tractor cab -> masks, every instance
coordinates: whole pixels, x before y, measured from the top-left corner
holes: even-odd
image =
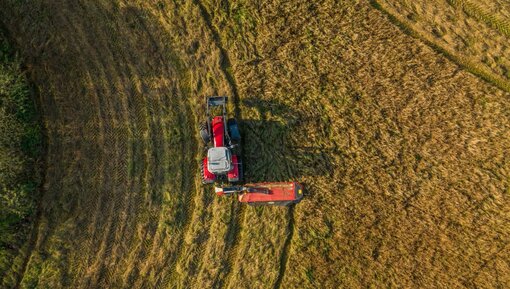
[[[213,147],[209,149],[207,155],[207,167],[208,171],[214,174],[226,173],[232,169],[232,157],[229,149],[225,147]]]

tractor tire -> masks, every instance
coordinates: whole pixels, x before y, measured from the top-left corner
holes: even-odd
[[[206,123],[201,123],[199,126],[199,130],[201,138],[206,145],[210,142],[211,138],[208,131]]]
[[[237,122],[236,119],[232,118],[230,118],[229,120],[228,118],[227,125],[228,131],[232,142],[236,143],[236,144],[240,142],[241,141],[241,137],[239,127]]]
[[[201,177],[201,181],[203,185],[207,185],[212,183],[214,182],[206,181],[205,177],[204,168],[202,162],[200,162],[199,165]]]
[[[202,185],[203,183],[205,186],[206,182],[204,176],[204,171],[202,163],[200,161],[199,165],[199,169],[201,178]]]

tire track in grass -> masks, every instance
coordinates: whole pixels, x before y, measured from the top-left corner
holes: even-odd
[[[129,110],[131,115],[131,119],[136,119],[135,123],[141,124],[134,126],[133,141],[137,139],[143,139],[143,146],[139,151],[143,151],[144,159],[142,171],[139,173],[140,182],[137,183],[144,187],[134,199],[138,205],[136,208],[138,214],[144,205],[150,203],[149,196],[151,189],[149,182],[149,169],[155,166],[151,160],[152,151],[149,139],[144,136],[151,128],[151,123],[149,119],[148,107],[146,99],[143,95],[145,90],[142,80],[136,76],[136,79],[139,83],[140,96],[133,92],[133,96],[129,103]],[[131,261],[127,261],[129,267],[123,272],[118,272],[124,275],[122,279],[124,284],[132,284],[140,271],[138,264],[145,262],[148,249],[150,246],[150,240],[154,239],[156,235],[158,223],[158,215],[149,207],[146,212],[142,212],[142,216],[147,216],[147,222],[143,223],[135,223],[143,225],[146,224],[147,226],[144,230],[143,236],[139,239],[140,243],[131,254],[137,257]],[[133,55],[130,55],[132,59],[135,59]]]
[[[123,284],[129,283],[130,276],[135,273],[132,269],[136,269],[137,260],[143,259],[140,251],[146,244],[145,240],[150,240],[155,235],[155,226],[153,225],[145,229],[142,236],[136,237],[141,233],[135,234],[139,230],[139,226],[145,224],[140,222],[142,220],[149,220],[149,225],[153,223],[154,216],[148,208],[146,213],[141,211],[148,202],[146,197],[149,191],[147,183],[148,170],[150,166],[149,155],[148,151],[149,147],[148,141],[144,138],[144,134],[147,129],[146,119],[140,112],[145,111],[139,101],[131,100],[129,104],[129,113],[133,122],[133,139],[144,139],[139,143],[132,142],[131,146],[134,153],[130,161],[133,163],[129,169],[132,180],[132,190],[138,193],[133,199],[136,204],[131,214],[134,219],[132,226],[134,231],[131,241],[131,246],[128,248],[133,248],[125,261],[127,268],[118,266],[118,270],[124,270],[117,273],[122,276],[121,279]],[[135,165],[138,159],[144,160]],[[136,256],[134,260],[131,256]]]
[[[175,99],[171,105],[168,93],[165,98],[167,106],[174,108],[177,112],[177,122],[179,126],[180,135],[184,137],[180,144],[183,159],[181,161],[181,181],[180,179],[181,188],[180,192],[183,197],[183,201],[184,205],[181,205],[182,210],[180,218],[177,222],[181,223],[179,233],[177,237],[177,244],[176,248],[181,248],[184,241],[184,236],[189,227],[191,218],[194,208],[194,203],[192,202],[194,195],[187,192],[193,191],[196,192],[196,186],[190,180],[190,176],[195,175],[196,167],[188,164],[191,160],[192,156],[196,155],[196,149],[192,146],[189,150],[184,140],[187,139],[186,129],[185,125],[189,123],[188,116],[193,115],[189,103],[182,98],[186,98],[183,94],[184,92],[174,87],[171,98]],[[160,268],[155,275],[164,277],[158,279],[155,287],[165,286],[169,283],[175,269],[176,262],[182,250],[178,250],[170,257],[165,259],[166,261]],[[179,68],[170,67],[163,57],[162,53],[156,53],[157,57],[163,66],[166,74],[176,76],[178,80],[177,82],[182,81],[184,76],[179,74]],[[137,14],[138,21],[143,26],[143,30],[147,32],[149,39],[156,51],[162,51],[157,42],[140,15]],[[157,248],[160,242],[154,242],[152,246],[153,250],[151,255],[155,254],[154,250]],[[165,218],[165,214],[162,213],[160,220]],[[183,65],[178,63],[171,63],[178,66]],[[170,274],[164,274],[169,268]],[[195,189],[191,190],[194,185]]]
[[[151,121],[149,115],[155,115],[155,119],[159,119],[160,113],[156,113],[147,100],[142,109],[146,111],[146,133],[152,137],[152,139],[140,134],[139,137],[144,139],[146,149],[144,154],[147,162],[145,167],[144,182],[146,197],[146,202],[152,204],[147,208],[148,220],[144,223],[136,223],[147,226],[144,237],[140,239],[141,243],[137,250],[138,259],[136,265],[130,267],[130,277],[127,281],[130,287],[137,287],[134,282],[140,280],[140,274],[146,274],[146,269],[151,263],[150,259],[151,255],[151,251],[158,239],[159,234],[158,229],[161,223],[160,221],[163,208],[153,204],[152,196],[156,190],[160,192],[151,180],[156,173],[155,171],[162,166],[158,158],[166,159],[168,154],[165,148],[157,145],[157,141],[154,141],[154,135],[160,135],[162,130],[160,121],[155,122]],[[158,153],[159,149],[163,151]],[[147,89],[143,88],[144,92]],[[138,209],[143,209],[139,207]]]
[[[104,203],[106,203],[100,213],[100,218],[106,218],[106,222],[99,228],[105,228],[104,234],[98,240],[99,244],[98,245],[99,250],[97,252],[94,259],[93,268],[101,268],[92,272],[92,277],[88,281],[88,287],[93,286],[100,280],[104,264],[104,258],[109,255],[111,249],[110,245],[111,237],[115,224],[115,214],[122,204],[118,202],[122,202],[120,189],[116,186],[121,184],[121,180],[118,171],[121,159],[119,140],[111,133],[109,135],[113,143],[112,151],[106,153],[106,157],[111,160],[109,172],[115,172],[109,179],[110,186],[109,184],[102,193],[108,196]],[[116,124],[112,125],[115,127]]]
[[[294,228],[295,218],[294,216],[295,204],[293,204],[288,208],[287,217],[288,219],[287,234],[280,257],[280,265],[277,278],[273,287],[275,289],[281,288],[281,285],[286,272],[287,262],[288,264],[289,255],[291,244],[294,234]]]
[[[33,230],[31,234],[31,244],[29,247],[27,255],[23,263],[22,275],[20,275],[15,284],[15,288],[20,288],[23,276],[24,276],[29,264],[29,259],[31,258],[33,250],[36,250],[36,243],[42,243],[38,241],[39,237],[39,221],[42,215],[42,208],[41,206],[44,202],[44,194],[40,199],[39,206],[37,216],[37,221],[35,222]],[[101,119],[101,108],[97,105],[98,125],[97,129],[99,130],[98,135],[100,138],[104,135],[104,131]],[[65,22],[70,23],[69,19],[60,14],[56,14],[55,17],[59,17]],[[42,187],[46,184],[47,180],[46,181],[47,172],[45,172],[44,177],[46,179],[41,182],[41,192],[45,191]],[[78,44],[72,41],[71,45],[75,51],[79,50]],[[97,88],[93,86],[90,90],[96,96],[95,100],[97,100],[97,93],[96,95]],[[79,61],[81,62],[83,67],[87,67],[83,57],[79,57]],[[103,167],[104,163],[101,163],[99,171],[101,171]],[[44,109],[42,102],[39,106]],[[85,76],[90,76],[87,71]],[[96,205],[100,204],[96,201]],[[95,180],[99,178],[94,177]],[[96,197],[98,194],[96,191]],[[100,183],[102,181],[99,179]],[[51,147],[54,148],[54,146]]]
[[[102,257],[101,269],[99,269],[99,275],[96,284],[98,284],[102,287],[109,287],[109,283],[113,278],[113,265],[116,263],[112,260],[116,257],[116,252],[115,250],[120,243],[119,238],[123,238],[117,232],[125,227],[125,221],[131,202],[131,193],[123,186],[129,183],[128,181],[127,174],[128,162],[124,153],[129,150],[129,146],[127,146],[127,140],[121,139],[118,146],[115,151],[116,164],[115,168],[114,183],[115,198],[117,199],[113,208],[110,212],[111,220],[109,226],[109,232],[105,241],[106,243],[106,248]],[[120,132],[121,136],[126,135],[122,132]],[[118,118],[126,118],[122,116]]]
[[[115,196],[112,203],[111,197],[106,201],[110,204],[109,209],[107,225],[108,227],[106,234],[102,241],[98,254],[105,254],[109,255],[113,248],[112,239],[115,228],[118,222],[113,219],[119,215],[120,207],[125,208],[127,203],[126,198],[122,198],[122,184],[125,183],[121,180],[126,178],[126,175],[121,168],[125,167],[123,158],[121,158],[120,152],[125,151],[124,149],[120,150],[120,146],[126,143],[122,133],[119,133],[120,125],[117,120],[124,118],[116,112],[117,110],[114,102],[107,102],[111,108],[112,122],[112,127],[109,134],[114,141],[114,145],[112,153],[117,157],[113,157],[116,161],[115,164],[110,173],[115,173],[114,178],[113,189],[115,193]],[[106,60],[101,62],[103,68],[104,78],[100,79],[107,79],[107,83],[105,83],[106,91],[106,95],[110,95],[117,91],[117,88],[114,84],[114,80],[122,78],[119,73],[110,69]],[[96,255],[96,264],[103,267],[104,263],[97,263],[102,261],[103,258],[100,258]],[[96,59],[103,59],[103,57],[99,57],[99,53],[96,46],[94,45],[95,49],[91,50],[95,51]],[[89,7],[85,7],[81,4],[82,10],[86,15],[90,9]],[[85,43],[89,44],[90,42],[85,39]],[[99,278],[101,275],[101,268],[99,271]],[[91,36],[89,33],[89,40]],[[97,279],[93,282],[96,283]],[[101,39],[100,37],[95,39]],[[107,48],[105,51],[109,51]]]
[[[99,214],[101,208],[105,202],[106,194],[101,193],[104,181],[105,167],[104,158],[100,158],[100,168],[97,172],[97,177],[93,178],[98,180],[98,185],[94,191],[96,193],[90,198],[93,200],[97,200],[93,205],[93,209],[92,220],[88,228],[87,232],[93,231],[93,235],[89,238],[85,237],[85,244],[82,246],[89,252],[84,256],[88,256],[84,260],[85,264],[76,271],[84,270],[89,267],[90,262],[92,262],[90,251],[94,248],[93,244],[99,230],[95,230],[98,222]],[[90,46],[90,43],[83,37],[84,33],[80,26],[76,25],[71,19],[67,18],[66,21],[71,28],[76,32],[79,32],[74,34],[80,36],[81,41],[72,43],[80,43],[82,47],[90,47],[86,51],[93,51],[93,56],[88,58],[88,62],[83,63],[83,67],[87,67],[87,63],[89,63],[88,67],[92,67],[90,71],[101,71],[101,76],[105,72],[100,68],[102,64],[98,64],[96,60],[99,59],[98,51]],[[96,105],[98,112],[98,123],[100,130],[100,136],[103,146],[105,145],[104,140],[105,140],[104,133],[104,124],[103,115],[106,115],[102,111],[101,89],[98,86],[94,85],[94,80],[89,72],[87,74],[88,83],[92,84],[89,90],[94,94]]]
[[[99,91],[104,90],[108,88],[93,85],[93,87],[92,91],[95,92],[96,101],[98,102],[99,116],[106,115],[106,114],[101,112],[102,105],[99,105],[103,101],[98,96],[102,93]],[[96,189],[96,198],[91,198],[93,199],[97,199],[98,201],[94,203],[95,210],[101,210],[102,207],[103,209],[104,198],[106,197],[105,194],[101,194],[101,198],[99,196],[101,189],[101,184],[98,189],[97,191]],[[91,62],[91,64],[87,67],[92,67],[91,71],[95,71],[95,68],[102,76],[104,72],[104,71],[100,69],[100,65],[95,65],[98,63],[94,62]],[[104,135],[104,127],[105,125],[102,119],[100,119],[98,125],[100,129],[100,136]],[[75,27],[74,22],[69,19],[67,19],[67,21],[69,25],[68,27]],[[102,168],[99,172],[101,176],[102,176],[105,170],[104,171],[104,162],[101,161],[102,165],[101,166],[103,169]],[[98,183],[102,184],[104,179],[102,177],[98,178],[100,182]],[[92,222],[93,225],[95,226],[97,219],[98,218],[94,218]],[[84,44],[83,43],[87,44],[87,41],[83,41],[80,43]],[[77,41],[75,45],[76,48],[78,45]],[[90,77],[90,73],[86,74]],[[82,59],[83,56],[82,56],[78,59]],[[78,31],[80,30],[74,30],[74,32]],[[94,59],[98,59],[99,58],[95,58],[91,57]],[[85,68],[88,65],[84,65]],[[98,231],[94,231],[95,234]],[[80,269],[76,270],[80,272]],[[82,46],[83,45],[79,45],[81,48]],[[73,45],[75,42],[72,42],[74,43],[70,45]],[[84,39],[83,37],[80,39]],[[102,139],[104,140],[104,136]],[[89,61],[88,63],[90,63],[90,60]],[[90,50],[93,51],[95,50]],[[89,248],[91,247],[90,245]]]
[[[179,232],[179,239],[177,247],[181,248],[185,241],[185,236],[189,234],[190,227],[195,208],[195,200],[201,190],[201,186],[197,179],[197,168],[193,157],[198,153],[195,145],[188,155],[190,159],[181,162],[181,171],[183,172],[181,182],[182,187],[181,191],[184,193],[193,191],[194,193],[185,195],[182,215],[184,216],[182,228]],[[181,68],[177,68],[178,87],[182,87],[174,92],[173,96],[177,98],[181,112],[178,114],[180,127],[180,131],[183,131],[182,124],[193,122],[193,130],[192,135],[196,142],[200,141],[195,137],[199,134],[196,130],[196,116],[193,112],[190,104],[188,100],[192,97],[185,92],[187,88],[181,86],[186,84],[188,76],[182,75]],[[178,281],[176,267],[182,256],[184,250],[180,249],[175,252],[155,275],[161,275],[164,271],[169,269],[170,273],[165,275],[155,287],[168,287],[171,281],[176,282],[171,286],[176,288]],[[165,14],[158,15],[164,20],[164,25],[165,31],[170,33],[174,29]],[[164,59],[160,56],[160,61],[164,63],[167,71],[173,70]],[[157,43],[153,37],[150,38],[154,46],[158,47]],[[184,143],[181,143],[183,152],[186,151]],[[194,164],[190,169],[188,163]],[[182,67],[182,63],[177,65]],[[168,102],[168,95],[166,98]]]
[[[139,274],[145,272],[148,265],[141,268],[142,264],[149,264],[152,250],[159,237],[158,227],[160,223],[162,208],[160,208],[156,211],[149,207],[148,216],[147,229],[142,239],[142,243],[138,250],[138,260],[138,265],[132,266],[128,276],[129,276],[127,281],[130,286],[134,286],[135,282],[139,280]],[[148,137],[144,142],[148,145],[144,146],[151,149],[146,149],[144,154],[146,159],[147,165],[145,171],[143,183],[145,187],[145,193],[152,193],[152,183],[150,180],[153,170],[160,168],[161,164],[159,162],[160,159],[166,159],[167,151],[164,146],[162,149],[162,156],[151,158],[154,154],[158,146],[154,146],[157,142],[153,140],[150,142]],[[136,105],[145,112],[144,122],[146,127],[145,131],[152,136],[161,135],[162,128],[158,117],[154,118],[159,121],[155,124],[148,115],[162,115],[154,113],[152,106],[145,96],[149,94],[149,90],[143,79],[140,79],[140,88],[143,100]],[[126,10],[132,6],[124,1],[126,12],[132,14],[136,19],[138,24],[140,24],[141,18],[134,9]],[[136,27],[140,34],[148,35],[150,33],[147,29],[145,25],[141,25],[141,27]],[[136,61],[136,56],[130,53],[131,60]]]
[[[151,219],[150,223],[151,223],[154,230],[153,232],[155,232],[157,228],[156,225],[157,225],[162,222],[156,222],[156,215],[150,214],[154,217],[149,218]],[[154,242],[153,240],[152,246],[149,242],[145,242],[146,249],[150,247],[153,248],[158,247],[154,245],[156,244],[157,246],[158,242],[156,237],[153,237]],[[161,135],[161,133],[154,133],[153,131],[152,135],[154,136],[157,135]],[[153,167],[159,168],[160,166],[161,165],[156,165]],[[151,122],[150,127],[154,127],[153,126]],[[142,90],[146,91],[147,89],[145,88]],[[150,154],[146,153],[146,157],[147,156]],[[164,149],[167,146],[163,146]],[[160,125],[156,125],[159,127],[160,127]],[[146,107],[146,105],[143,106]]]
[[[231,207],[231,220],[228,226],[226,237],[227,238],[226,243],[225,253],[227,257],[222,264],[222,269],[218,270],[213,287],[216,288],[228,287],[228,284],[231,277],[233,264],[236,259],[239,250],[238,246],[240,241],[239,239],[245,215],[245,207],[235,199],[233,199]],[[223,46],[218,31],[214,28],[210,15],[200,0],[194,0],[195,4],[198,8],[206,26],[209,31],[216,46],[220,52],[220,67],[229,85],[233,95],[234,110],[234,114],[237,119],[241,120],[240,99],[236,83],[234,78],[228,70],[232,66],[227,52]],[[244,139],[241,139],[241,149],[244,145]],[[222,274],[224,278],[220,278]]]
[[[84,241],[82,247],[84,252],[90,252],[94,248],[93,244],[97,233],[96,226],[98,222],[98,213],[100,212],[103,200],[105,198],[104,194],[101,194],[101,188],[104,183],[104,177],[106,164],[105,163],[104,158],[100,157],[100,162],[95,172],[94,180],[97,180],[97,187],[91,190],[92,192],[90,197],[92,200],[96,200],[90,207],[92,220],[88,222],[91,225],[88,225],[82,234]],[[76,264],[74,269],[79,276],[84,276],[88,264],[93,261],[89,258],[94,255],[86,253],[82,256],[85,256],[81,262]],[[98,111],[99,111],[98,116],[101,117],[101,111],[99,103],[100,102],[97,88],[91,89],[89,90],[96,96]],[[102,136],[100,140],[101,145],[104,145],[105,138]],[[103,130],[103,125],[100,123],[100,130]],[[102,131],[100,134],[105,135]],[[89,234],[92,230],[93,234]],[[91,78],[89,83],[92,83]]]
[[[159,229],[159,224],[163,224],[166,217],[166,212],[163,206],[159,209],[159,213],[151,222],[157,225],[154,231],[154,236],[151,242],[146,243],[145,261],[146,265],[142,267],[140,271],[144,275],[151,271],[152,262],[148,262],[158,255],[156,251],[161,248],[163,229]],[[152,121],[148,122],[150,133],[152,137],[152,143],[155,147],[152,152],[153,154],[157,147],[163,150],[162,156],[155,157],[156,161],[154,168],[164,175],[167,169],[166,166],[162,169],[161,159],[166,160],[169,158],[168,148],[168,144],[157,145],[158,142],[163,142],[158,140],[163,137],[164,131],[168,131],[170,128],[166,125],[162,125],[160,121],[161,117],[157,117],[157,125]],[[159,51],[160,50],[154,37],[145,22],[144,17],[141,16],[137,7],[130,10],[139,25],[140,30],[147,39],[155,52],[154,54],[161,63],[154,64],[159,67],[159,66],[163,65],[164,61]],[[160,89],[157,90],[157,106],[158,113],[155,113],[155,110],[149,102],[145,102],[150,114],[153,115],[163,116],[163,104],[161,95],[166,93]],[[144,281],[140,278],[135,281],[135,287],[142,286]],[[169,70],[167,70],[165,75],[160,71],[161,75],[169,78],[174,73]],[[165,178],[161,182],[161,189],[165,190],[165,181],[166,177],[162,177]],[[174,102],[172,105],[168,104],[168,106],[179,109],[179,105]],[[148,89],[144,84],[144,94],[148,94]],[[163,190],[159,194],[163,194]]]
[[[134,181],[127,181],[130,170],[129,162],[118,171],[125,177],[130,189],[124,193],[124,200],[126,204],[121,211],[115,214],[121,219],[117,223],[116,229],[109,242],[113,254],[109,254],[109,263],[118,265],[107,267],[102,279],[99,279],[99,284],[109,287],[116,282],[120,281],[121,277],[115,278],[117,269],[119,262],[126,253],[124,249],[126,245],[127,240],[123,240],[127,230],[129,237],[135,226],[128,226],[133,222],[136,215],[135,212],[141,208],[138,205],[142,196],[133,189],[139,183]],[[125,143],[130,144],[133,140],[133,130],[135,130],[136,123],[129,120],[133,120],[142,123],[142,122],[149,123],[147,113],[143,114],[146,117],[138,117],[140,111],[146,111],[147,104],[134,111],[135,117],[131,117],[130,104],[130,99],[139,97],[132,88],[131,80],[141,80],[137,77],[142,73],[131,66],[125,67],[120,67],[120,62],[125,63],[136,63],[137,59],[132,53],[125,53],[124,51],[132,52],[129,50],[116,49],[111,42],[107,42],[108,50],[110,52],[107,56],[115,69],[122,77],[118,79],[122,85],[120,89],[124,92],[124,97],[121,98],[120,109],[116,109],[123,112],[124,118],[123,122],[127,129],[127,135]],[[110,12],[107,6],[95,6],[107,19],[116,19],[115,14]],[[133,157],[133,146],[128,144],[128,151],[131,151],[129,160],[132,161]],[[145,168],[147,168],[149,154],[146,152]],[[139,130],[137,137],[140,139],[145,139]],[[147,140],[144,140],[144,148],[148,148]],[[121,27],[116,22],[116,26],[120,31]],[[114,61],[119,58],[123,61]]]
[[[116,160],[114,168],[116,172],[113,178],[114,182],[113,183],[115,187],[113,189],[115,193],[115,199],[117,199],[114,204],[110,209],[109,214],[107,234],[103,240],[104,245],[102,244],[104,249],[99,259],[101,263],[99,264],[100,266],[99,273],[94,282],[95,285],[99,284],[102,287],[108,287],[108,281],[112,279],[111,265],[113,265],[111,261],[114,246],[116,239],[116,229],[119,223],[120,212],[125,210],[127,206],[126,195],[121,185],[125,183],[122,172],[124,167],[126,169],[126,161],[123,157],[124,155],[120,145],[115,147],[116,150],[115,155]]]
[[[156,250],[160,249],[162,241],[162,231],[161,227],[164,222],[165,214],[166,213],[163,203],[158,209],[157,213],[152,214],[149,222],[151,222],[150,226],[154,229],[152,233],[152,239],[147,241],[144,245],[144,254],[145,260],[138,265],[138,269],[140,274],[136,280],[135,278],[131,284],[134,287],[140,287],[149,284],[140,277],[144,277],[149,274],[154,263],[154,256],[157,256]],[[163,165],[158,159],[168,160],[168,150],[166,149],[167,145],[158,145],[157,136],[162,134],[163,130],[160,123],[154,123],[153,121],[149,121],[150,124],[148,129],[152,138],[151,142],[153,149],[151,153],[154,157],[155,161],[151,175],[148,179],[148,184],[152,189],[147,191],[151,193],[151,194],[158,193],[158,199],[162,193],[163,195],[164,186],[161,187],[161,190],[154,186],[153,178],[155,174],[155,170],[160,170]],[[157,106],[160,108],[158,113],[148,104],[148,112],[152,115],[161,115],[161,105]],[[156,152],[158,149],[162,149],[162,154],[156,157]],[[165,172],[161,171],[162,175]]]
[[[167,288],[170,280],[174,282],[171,288],[185,288],[196,287],[196,285],[191,285],[193,281],[192,277],[198,271],[204,257],[205,247],[211,233],[211,226],[208,226],[206,221],[211,219],[211,210],[210,206],[214,200],[214,196],[205,191],[201,183],[201,178],[198,174],[197,169],[194,169],[194,194],[187,200],[189,211],[187,214],[189,219],[182,231],[181,247],[186,245],[186,240],[195,239],[199,236],[204,237],[197,243],[193,242],[189,248],[178,250],[170,267],[171,273],[163,283]],[[166,31],[170,34],[183,28],[178,25],[184,25],[184,30],[190,25],[185,23],[191,19],[179,15],[186,15],[189,11],[180,11],[181,6],[175,3],[173,7],[168,10],[173,12],[159,13]],[[201,142],[196,131],[198,117],[195,111],[190,109],[191,104],[186,101],[188,111],[187,115],[193,115],[194,125],[195,130],[193,134],[196,143]],[[190,39],[186,38],[179,38],[185,40],[182,42],[178,42],[176,46],[187,49],[190,46],[201,41],[195,38]],[[198,75],[187,75],[185,82],[190,81],[189,77],[199,77],[194,81],[200,83],[205,78],[200,72]],[[194,59],[195,55],[185,54],[185,56],[192,57],[187,59],[191,69],[197,66]],[[189,268],[185,275],[181,275],[178,268],[187,267],[187,263],[191,260],[192,268]],[[195,158],[188,160],[193,164],[197,165]],[[180,22],[176,24],[174,18],[180,18]],[[202,71],[202,65],[199,65],[200,69],[196,69],[197,72]],[[192,153],[196,157],[197,149]],[[197,206],[202,209],[196,210]],[[198,14],[198,19],[202,19]]]
[[[135,97],[131,106],[137,108],[132,112],[136,115],[135,118],[139,118],[138,122],[143,124],[144,128],[136,128],[137,133],[133,136],[136,137],[144,138],[142,151],[144,156],[144,165],[140,177],[140,183],[143,187],[142,192],[145,194],[138,196],[146,202],[139,202],[143,205],[147,204],[148,200],[147,199],[150,188],[147,181],[150,167],[150,151],[148,141],[143,136],[143,132],[148,130],[149,122],[147,115],[145,101]],[[150,242],[155,236],[157,228],[157,215],[152,212],[151,208],[147,208],[145,213],[142,215],[147,215],[147,227],[145,228],[140,240],[141,242],[135,251],[136,259],[132,261],[133,265],[128,267],[128,268],[124,274],[124,283],[132,285],[136,277],[139,273],[139,263],[142,263],[146,258],[147,252],[150,245]],[[143,111],[145,112],[143,118],[140,113],[135,113]]]

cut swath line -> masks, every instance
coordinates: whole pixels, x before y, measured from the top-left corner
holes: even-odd
[[[189,233],[195,210],[195,200],[199,195],[199,191],[201,187],[200,182],[196,182],[198,178],[194,178],[194,181],[190,180],[189,176],[196,176],[198,171],[193,158],[197,153],[196,146],[193,146],[187,158],[183,158],[181,164],[182,178],[181,182],[182,186],[182,192],[194,192],[186,195],[184,199],[183,211],[182,213],[184,217],[182,228],[180,231],[179,241],[177,247],[182,249],[177,250],[172,256],[168,258],[169,262],[162,267],[160,272],[170,269],[170,273],[166,274],[160,284],[167,287],[172,280],[174,282],[173,286],[178,286],[178,276],[176,268],[182,257],[183,251],[182,246],[186,237]],[[197,137],[196,124],[196,115],[191,108],[189,101],[193,97],[185,93],[186,89],[181,87],[181,83],[189,76],[178,72],[178,90],[174,94],[178,100],[181,113],[178,114],[181,133],[182,135],[185,130],[182,124],[191,122],[190,118],[194,121],[192,126],[191,134]],[[166,26],[172,26],[165,14],[160,16],[164,21],[165,29],[172,30]],[[183,152],[186,151],[184,142],[181,143]],[[191,162],[195,165],[191,167],[187,164]],[[167,63],[162,57],[161,58],[162,63]],[[171,70],[167,64],[166,67],[167,71]],[[195,137],[196,142],[200,141]]]
[[[181,219],[183,230],[180,230],[177,243],[182,243],[184,235],[189,225],[190,217],[194,208],[192,200],[193,195],[185,193],[191,190],[192,185],[188,177],[195,169],[187,164],[192,155],[196,154],[194,147],[188,149],[185,142],[181,141],[181,151],[186,153],[181,160],[181,178],[180,182],[182,187],[180,195],[183,196],[182,200],[184,204]],[[175,100],[171,107],[178,110],[177,117],[177,122],[182,135],[186,135],[187,130],[185,125],[189,122],[186,117],[192,114],[189,105],[184,99],[186,97],[172,97],[170,99]],[[171,273],[167,273],[169,268],[174,269],[176,260],[180,250],[166,258],[164,264],[161,264],[156,275],[163,277],[158,277],[156,285],[166,284],[170,281]],[[159,51],[158,43],[147,27],[141,16],[137,15],[137,11],[133,11],[139,22],[149,36],[151,44]],[[164,59],[162,55],[157,53],[159,60],[164,66],[165,71],[170,75],[175,74],[173,70]],[[151,246],[151,252],[148,258],[156,255],[156,250],[161,242],[156,242],[156,237]],[[166,218],[165,214],[162,214],[158,223],[161,223]],[[181,95],[182,93],[174,90],[173,95]],[[179,244],[176,248],[180,248]],[[168,94],[167,99],[169,99]]]
[[[214,288],[221,287],[228,287],[231,277],[233,264],[231,263],[235,260],[239,250],[238,245],[240,242],[239,238],[242,227],[241,221],[244,220],[245,212],[245,208],[234,199],[231,209],[233,213],[227,230],[227,237],[230,242],[225,246],[225,254],[227,257],[224,267],[221,271],[224,277],[220,279],[220,274],[219,272],[215,279]],[[195,0],[194,3],[199,9],[204,22],[210,32],[216,46],[220,50],[221,63],[220,67],[229,85],[233,95],[234,109],[234,114],[237,119],[242,119],[241,116],[239,101],[240,101],[238,91],[234,77],[229,73],[228,69],[231,68],[231,63],[229,59],[228,54],[222,45],[220,36],[212,24],[211,17],[204,6],[199,0]],[[244,145],[244,139],[241,139],[241,149]]]
[[[483,22],[489,26],[497,30],[506,36],[510,37],[510,22],[507,20],[503,20],[494,15],[489,14],[485,11],[478,5],[465,0],[447,0],[447,2],[454,7],[460,8],[468,15],[478,20]]]
[[[115,220],[120,216],[121,207],[122,207],[122,211],[129,207],[128,196],[121,197],[123,192],[121,184],[126,183],[121,179],[127,179],[127,175],[125,170],[123,170],[125,161],[119,154],[126,149],[120,149],[117,145],[127,144],[124,133],[118,131],[119,124],[116,120],[118,116],[119,121],[126,118],[118,114],[112,101],[106,103],[112,106],[112,113],[109,115],[117,117],[111,118],[116,131],[110,131],[111,139],[116,139],[114,151],[117,156],[115,159],[123,162],[116,162],[116,164],[111,172],[115,172],[114,180],[117,180],[118,184],[115,187],[114,191],[118,192],[119,195],[113,198],[115,201],[111,207],[107,224],[109,224],[106,239],[103,239],[102,248],[99,252],[103,252],[106,256],[110,256],[114,248],[114,240],[116,233],[117,224],[122,223],[123,222]],[[113,57],[112,52],[108,49],[102,54],[96,49],[92,50],[96,52],[97,59],[103,59],[103,57],[99,57],[99,55],[103,56],[106,54],[108,57],[101,62],[103,69],[104,76],[108,78],[107,86],[109,86],[110,92],[116,91],[113,80],[121,79],[121,75],[118,71],[110,69],[107,60],[112,61]],[[101,282],[102,276],[107,275],[111,275],[111,272],[105,272],[104,262],[102,263],[98,278],[94,283]],[[99,258],[96,254],[96,261],[104,259],[103,257]],[[84,41],[88,44],[91,42],[86,40]],[[97,37],[96,39],[101,39],[101,37]],[[112,203],[110,200],[106,203]],[[120,203],[116,201],[120,199]]]
[[[485,68],[474,63],[467,58],[456,55],[445,48],[437,44],[427,36],[420,33],[414,29],[400,17],[392,13],[388,9],[384,7],[376,0],[369,0],[370,4],[376,9],[387,16],[388,20],[409,36],[422,41],[436,52],[445,56],[446,58],[464,68],[469,72],[487,82],[497,87],[506,92],[510,92],[510,82],[507,80],[489,71]]]
[[[150,218],[149,219],[150,224],[148,225],[153,229],[148,230],[153,232],[151,236],[154,241],[152,243],[148,241],[144,242],[145,246],[145,250],[142,251],[145,252],[145,258],[150,258],[147,252],[151,252],[154,251],[150,248],[154,248],[154,242],[156,242],[157,238],[156,236],[157,226],[159,224],[158,219],[158,215],[156,214],[151,214]],[[144,154],[146,157],[150,156],[150,155],[149,151],[146,150],[146,153]],[[148,124],[147,118],[146,116],[145,118],[143,118],[142,122],[147,122]],[[133,282],[135,282],[135,279],[131,278],[127,278]],[[153,127],[151,122],[151,124],[147,126],[149,127]],[[147,175],[145,172],[144,174],[146,177],[145,179],[147,180]],[[138,106],[141,107],[146,107],[146,105],[141,105],[143,106]],[[139,117],[135,117],[136,119],[140,119]],[[143,166],[145,167],[147,172],[147,166]],[[144,182],[147,186],[147,181]],[[147,145],[143,147],[147,148]],[[110,279],[107,276],[106,279]],[[138,112],[136,115],[139,116]],[[148,189],[145,191],[149,191]]]
[[[92,223],[92,224],[96,224],[98,213],[94,214],[94,219]],[[124,174],[122,174],[125,179],[126,175],[124,171],[119,171],[117,167],[117,173],[121,172]],[[94,55],[98,56],[100,54],[99,53],[96,48],[91,51],[95,51],[96,54]],[[90,242],[88,242],[89,244],[88,246],[89,250],[93,247]],[[125,138],[120,138],[118,139],[123,141],[123,143],[126,143]],[[100,59],[102,58],[96,57],[97,58],[92,57],[88,57],[90,62],[90,58],[95,59]],[[125,196],[124,199],[124,203],[125,205],[126,198],[129,196]],[[85,40],[84,40],[85,44],[89,44],[89,42]],[[87,268],[89,266],[83,266],[81,269]],[[100,70],[104,75],[105,71],[106,70]],[[121,135],[115,134],[115,136],[119,136],[120,137],[125,135]],[[104,172],[104,169],[101,174],[101,180]],[[102,105],[98,105],[99,108],[103,107]],[[100,195],[104,197],[106,194],[102,193],[104,194]],[[114,75],[115,74],[110,75],[115,78]],[[111,85],[112,81],[109,81],[110,85]],[[102,64],[103,68],[105,65],[106,64]],[[103,203],[101,200],[99,203]],[[111,130],[109,132],[111,135]],[[102,123],[102,120],[99,121]],[[100,198],[97,198],[98,201]],[[98,67],[95,68],[99,69]],[[100,93],[96,94],[99,95],[99,94]],[[100,126],[103,127],[103,125]],[[95,198],[93,198],[93,199],[97,199]],[[70,23],[73,24],[75,23]]]
[[[288,262],[291,244],[294,233],[294,210],[295,206],[294,204],[289,207],[288,212],[288,218],[287,235],[285,240],[280,258],[280,265],[278,275],[273,288],[277,289],[281,288],[281,285],[286,272],[287,262]]]

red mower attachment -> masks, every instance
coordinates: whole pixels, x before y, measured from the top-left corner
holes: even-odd
[[[303,197],[303,186],[297,182],[278,182],[274,183],[259,183],[247,184],[243,186],[223,187],[225,188],[217,187],[215,188],[217,196],[228,195],[236,193],[238,194],[238,200],[243,203],[256,206],[257,205],[270,205],[285,206],[299,202]]]

